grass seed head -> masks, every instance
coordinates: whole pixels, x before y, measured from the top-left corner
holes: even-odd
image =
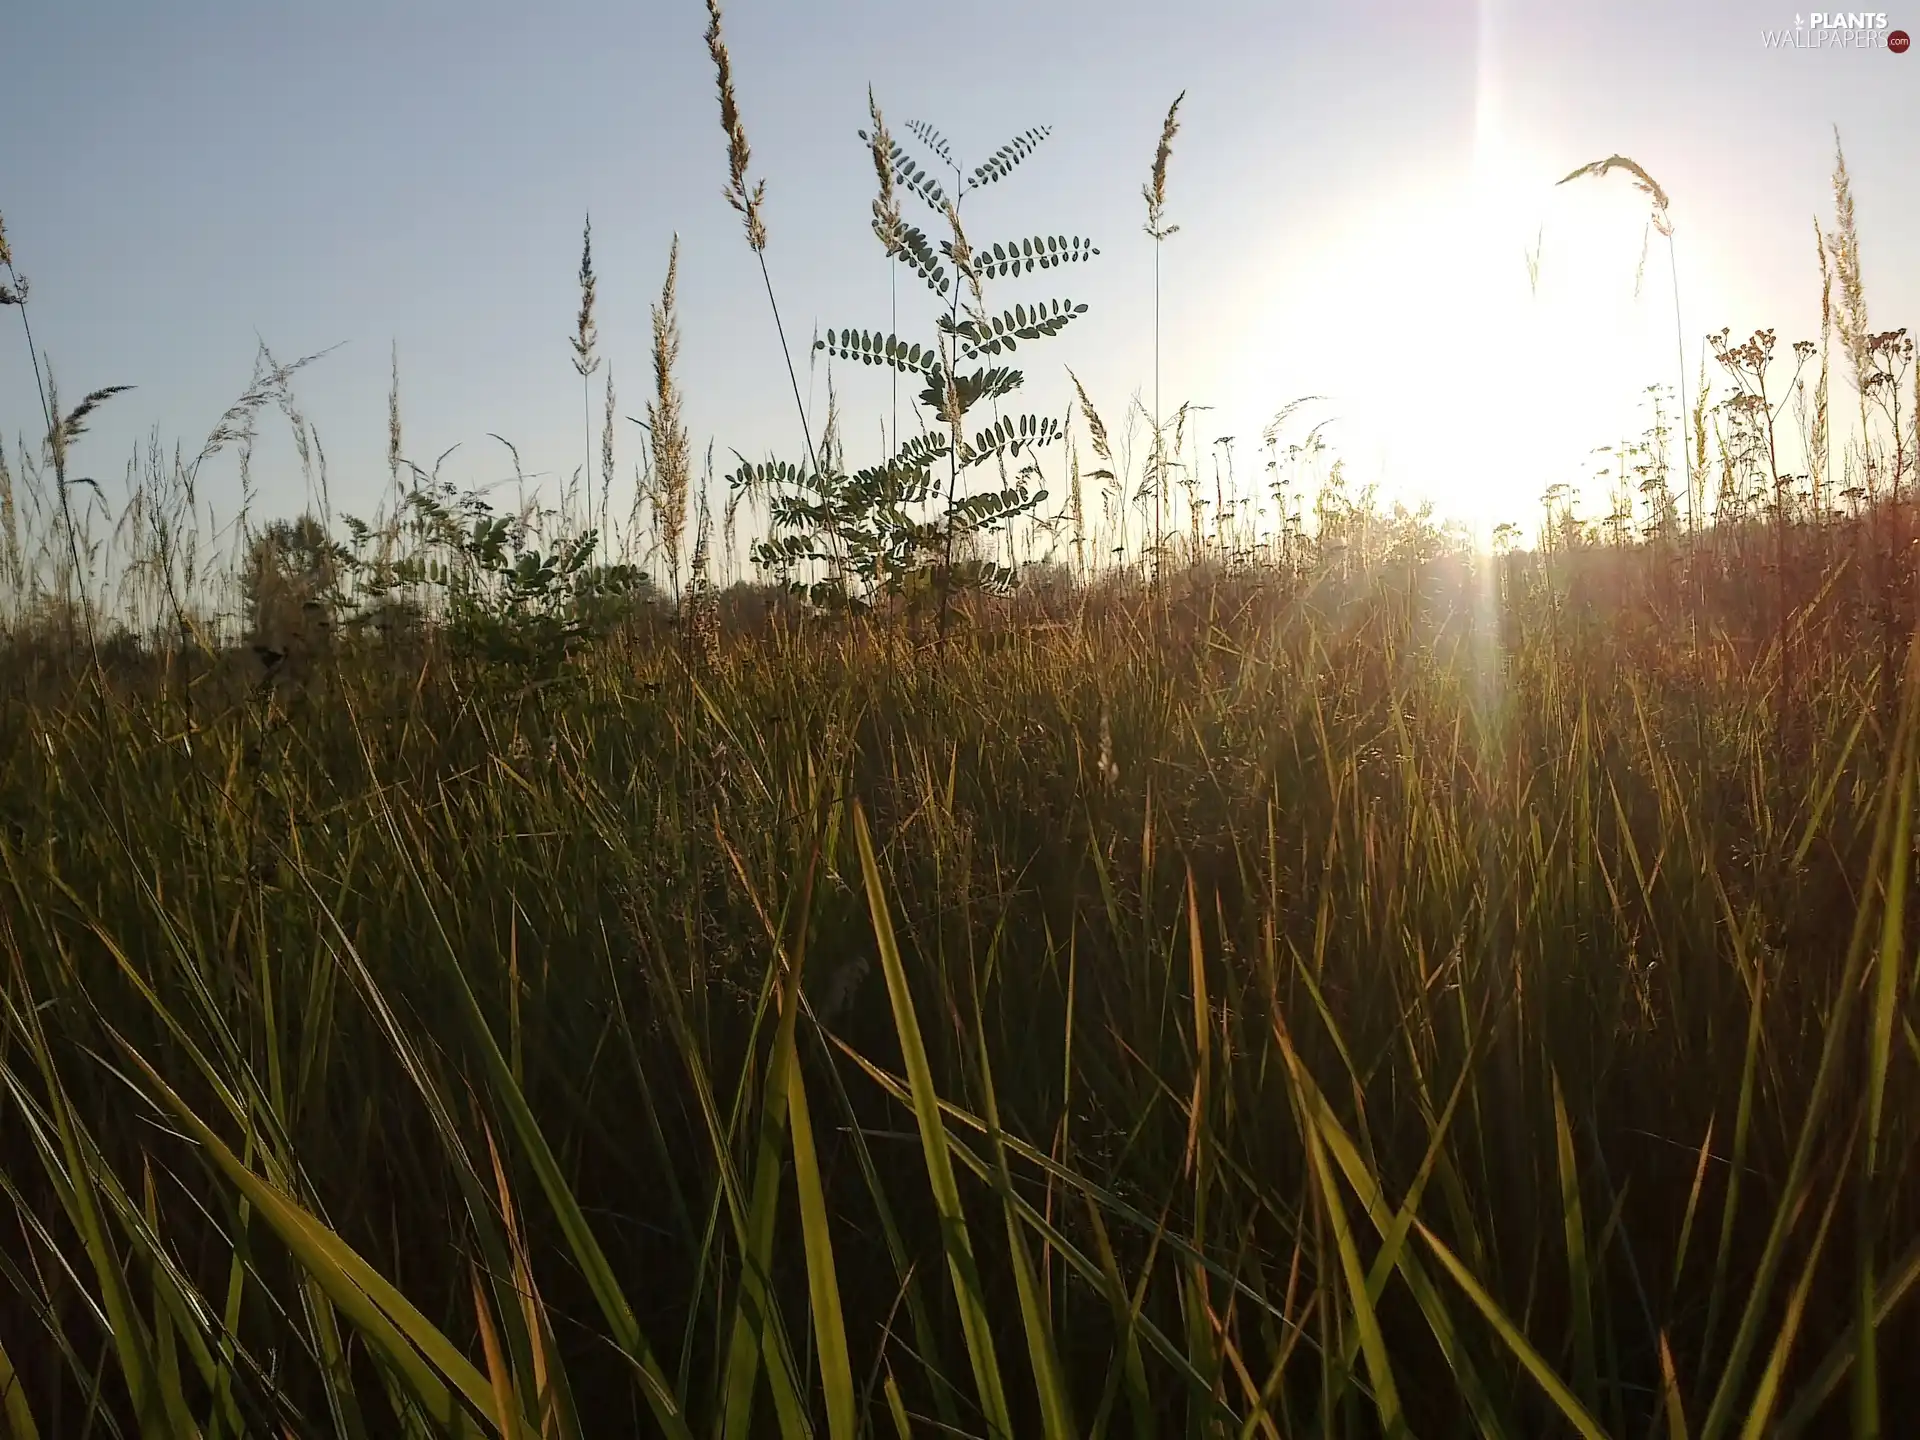
[[[674,373],[680,342],[676,311],[678,240],[675,236],[660,299],[652,311],[655,395],[648,408],[652,467],[652,499],[673,586],[678,586],[681,546],[686,524],[690,477],[689,439],[682,412],[682,398]]]
[[[594,315],[596,301],[597,281],[592,262],[591,239],[591,223],[589,214],[584,225],[582,252],[578,277],[581,295],[575,334],[571,341],[574,368],[583,379],[596,371],[600,360],[596,354],[597,334]]]
[[[767,238],[762,212],[764,181],[755,183],[750,180],[750,145],[739,111],[732,81],[730,57],[722,33],[722,15],[718,0],[707,0],[709,23],[705,38],[715,69],[722,128],[728,145],[729,179],[725,197],[742,217],[750,245],[757,253],[764,252]]]
[[[899,254],[903,247],[901,235],[902,223],[895,187],[892,141],[872,90],[869,86],[869,106],[872,129],[870,133],[870,146],[878,184],[878,192],[872,207],[874,229],[890,257]]]
[[[1168,165],[1170,160],[1172,142],[1179,129],[1177,114],[1184,97],[1184,90],[1169,107],[1152,164],[1149,181],[1142,190],[1147,207],[1146,233],[1156,240],[1162,240],[1177,232],[1178,225],[1167,226],[1164,222]]]

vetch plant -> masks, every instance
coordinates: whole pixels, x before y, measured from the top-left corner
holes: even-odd
[[[1099,250],[1083,237],[1039,234],[974,247],[965,232],[960,209],[968,196],[1009,176],[1049,136],[1047,127],[1026,130],[969,170],[937,128],[911,121],[906,130],[950,180],[933,173],[892,137],[870,96],[871,129],[859,132],[873,152],[881,184],[873,228],[889,255],[916,276],[938,305],[931,338],[912,343],[891,332],[829,328],[815,345],[830,358],[880,365],[917,383],[922,433],[892,443],[889,457],[850,474],[826,446],[809,469],[788,462],[742,463],[730,483],[768,494],[772,534],[755,551],[756,560],[820,603],[866,607],[885,594],[936,603],[944,634],[953,597],[968,590],[1004,591],[1014,582],[1013,568],[985,558],[986,543],[1044,502],[1047,491],[1030,488],[1028,469],[1007,480],[1005,464],[1062,439],[1062,423],[1051,416],[999,414],[998,402],[1022,388],[1024,372],[990,361],[1060,332],[1088,308],[1065,297],[1019,303],[997,310],[987,300],[989,286],[1092,258]],[[947,232],[939,242],[899,213],[901,195],[917,200]],[[991,465],[1003,480],[996,489],[969,491],[967,477]],[[808,581],[795,572],[823,566],[826,574]],[[973,420],[982,406],[994,413],[984,425]]]

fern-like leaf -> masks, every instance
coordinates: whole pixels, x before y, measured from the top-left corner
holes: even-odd
[[[949,292],[951,284],[950,276],[928,236],[917,227],[909,224],[902,226],[899,234],[900,246],[897,257],[917,273],[924,283],[939,296],[944,299]]]
[[[895,183],[910,190],[934,211],[944,213],[946,196],[943,186],[933,177],[896,141],[889,138],[889,154]],[[861,140],[871,146],[873,137],[869,131],[863,129],[856,132]]]
[[[890,144],[890,156],[896,184],[908,190],[937,213],[944,213],[947,202],[946,192],[940,182],[926,171],[896,140]],[[867,132],[863,131],[859,135],[871,143]]]
[[[963,453],[962,462],[969,466],[977,465],[1000,454],[1016,457],[1025,449],[1035,449],[1057,442],[1063,434],[1061,422],[1055,417],[1025,414],[1018,417],[1004,416],[977,434]]]
[[[927,122],[919,120],[907,120],[906,129],[923,143],[933,154],[950,167],[957,168],[949,143],[937,129]]]
[[[1087,312],[1087,305],[1057,299],[1028,306],[1023,304],[998,316],[956,321],[943,317],[938,322],[939,328],[961,340],[970,358],[983,354],[997,354],[1014,350],[1019,342],[1057,335],[1074,319]]]
[[[983,279],[1008,278],[1065,264],[1088,260],[1101,252],[1082,237],[1054,236],[1035,236],[1016,241],[1000,242],[976,250],[971,257],[973,265]]]
[[[747,461],[736,453],[736,458],[741,459],[738,468],[727,477],[731,490],[770,495],[781,488],[806,486],[813,483],[812,473],[803,467],[782,460],[759,463]]]
[[[859,361],[865,364],[887,366],[908,374],[927,374],[938,359],[937,353],[916,343],[910,345],[894,335],[862,330],[841,329],[837,333],[831,330],[815,343],[815,349],[825,351],[832,357]]]
[[[973,171],[969,178],[967,188],[973,190],[1006,178],[1017,166],[1032,154],[1051,133],[1051,127],[1035,127],[1013,138]]]

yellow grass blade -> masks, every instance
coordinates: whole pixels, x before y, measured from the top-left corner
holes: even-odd
[[[990,1435],[1011,1440],[1012,1430],[977,1269],[952,1168],[939,1102],[892,923],[863,808],[856,802],[853,812],[855,836],[881,960],[920,1135],[925,1168],[940,1217],[951,1280],[981,1406]]]
[[[523,1433],[518,1423],[518,1403],[514,1396],[512,1381],[501,1347],[477,1267],[469,1262],[472,1296],[494,1402],[492,1417],[499,1428],[503,1440],[522,1440]]]
[[[251,1172],[131,1046],[119,1040],[129,1061],[141,1071],[156,1097],[190,1133],[213,1162],[282,1239],[301,1266],[398,1371],[414,1396],[436,1423],[450,1429],[478,1432],[472,1417],[492,1409],[493,1395],[491,1384],[441,1332],[348,1245],[295,1202]]]
[[[7,1428],[7,1440],[39,1440],[40,1433],[25,1395],[20,1378],[4,1346],[0,1344],[0,1418],[4,1418]]]
[[[1597,1421],[1533,1347],[1511,1320],[1444,1244],[1422,1223],[1416,1220],[1414,1225],[1436,1257],[1490,1324],[1501,1340],[1532,1376],[1562,1415],[1585,1440],[1608,1440]]]

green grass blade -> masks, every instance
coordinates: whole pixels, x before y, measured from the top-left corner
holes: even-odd
[[[952,1168],[937,1094],[899,950],[863,809],[855,802],[854,830],[880,957],[909,1084],[929,1182],[942,1224],[942,1237],[978,1397],[991,1436],[1011,1440],[1012,1430],[981,1285]]]
[[[1846,1167],[1843,1161],[1813,1239],[1802,1273],[1790,1296],[1767,1363],[1763,1369],[1741,1433],[1741,1440],[1763,1440],[1778,1399],[1786,1365],[1795,1342],[1832,1219],[1838,1205],[1846,1180]],[[1856,1435],[1859,1431],[1859,1417],[1856,1412]]]
[[[1587,1239],[1572,1133],[1557,1072],[1551,1075],[1557,1162],[1572,1311],[1576,1389],[1584,1405],[1593,1410],[1599,1405],[1595,1342],[1592,1278],[1588,1264]]]
[[[4,1418],[7,1428],[7,1440],[40,1440],[40,1434],[18,1373],[4,1346],[0,1344],[0,1418]]]
[[[1436,1257],[1486,1319],[1502,1342],[1529,1373],[1561,1414],[1585,1440],[1607,1440],[1597,1421],[1527,1340],[1520,1330],[1453,1254],[1425,1225],[1416,1220],[1416,1228]]]
[[[1072,1407],[1054,1336],[1047,1303],[1034,1267],[1015,1199],[1014,1185],[1000,1128],[999,1114],[977,985],[974,996],[980,1088],[997,1188],[1002,1198],[1005,1228],[1033,1381],[1038,1393],[1044,1434],[1051,1440],[1069,1440],[1080,1433],[1074,1422]]]
[[[444,969],[449,991],[466,1021],[489,1080],[561,1226],[571,1250],[613,1332],[613,1341],[635,1366],[647,1404],[657,1424],[673,1440],[692,1440],[675,1394],[646,1339],[605,1254],[564,1177],[559,1164],[488,1025],[458,957],[458,951],[440,923],[438,911],[429,910],[446,952],[454,961]]]
[[[1323,1197],[1347,1291],[1349,1304],[1372,1385],[1372,1397],[1382,1428],[1390,1439],[1408,1434],[1378,1317],[1368,1292],[1367,1277],[1354,1242],[1341,1195],[1335,1185],[1318,1133],[1310,1118],[1302,1114],[1302,1127],[1311,1171]]]
[[[403,1378],[409,1390],[436,1423],[451,1429],[475,1429],[471,1418],[492,1410],[492,1384],[438,1329],[349,1246],[302,1207],[251,1172],[139,1054],[121,1040],[126,1057],[142,1073],[154,1096],[188,1131],[210,1159],[280,1237],[305,1272],[321,1285],[331,1302],[349,1316]]]
[[[821,1179],[802,1070],[797,1058],[788,1071],[788,1111],[798,1199],[813,1318],[813,1333],[827,1413],[829,1440],[854,1440],[858,1427],[857,1400],[832,1242],[832,1223]]]

